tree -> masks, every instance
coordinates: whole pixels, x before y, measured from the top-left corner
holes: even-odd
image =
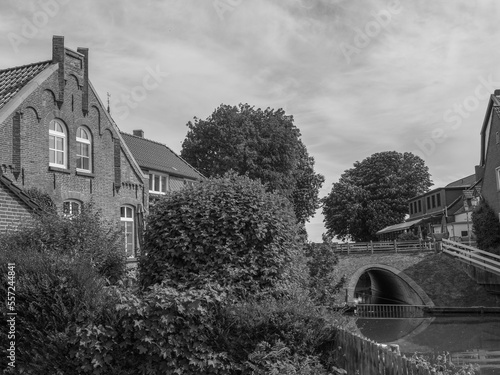
[[[141,284],[145,288],[151,285],[160,283],[167,277],[174,286],[184,284],[195,287],[212,282],[245,294],[273,288],[279,281],[286,280],[293,262],[301,247],[297,242],[298,228],[291,205],[284,197],[265,191],[263,185],[246,177],[230,174],[218,179],[211,179],[201,184],[171,193],[154,205],[148,217],[148,223],[145,235],[145,253],[140,260],[139,267]]]
[[[205,121],[197,118],[187,124],[189,130],[182,146],[181,156],[188,162],[208,177],[219,177],[232,169],[241,175],[247,175],[252,179],[258,179],[267,186],[268,191],[277,192],[289,199],[293,204],[297,220],[302,223],[308,220],[319,206],[318,192],[324,181],[324,177],[314,172],[314,158],[310,157],[305,146],[300,139],[300,131],[293,123],[293,116],[289,116],[281,109],[276,110],[267,108],[266,110],[256,109],[247,104],[239,104],[239,106],[220,105]]]
[[[395,151],[389,151],[374,154],[360,162],[354,163],[354,167],[345,171],[338,182],[333,184],[331,192],[322,200],[325,225],[329,236],[336,236],[343,240],[350,238],[356,241],[368,241],[376,238],[375,233],[379,230],[387,226],[402,222],[408,210],[407,202],[410,198],[428,191],[432,184],[428,170],[421,158],[410,153],[399,153]]]

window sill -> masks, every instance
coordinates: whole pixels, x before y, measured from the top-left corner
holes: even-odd
[[[94,173],[84,171],[76,170],[76,175],[81,176],[92,178],[96,177]]]
[[[62,173],[66,174],[70,174],[70,171],[67,169],[59,167],[49,166],[48,170],[54,172]]]

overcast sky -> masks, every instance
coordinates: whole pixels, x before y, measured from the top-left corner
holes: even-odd
[[[194,117],[205,119],[221,104],[248,103],[257,107],[283,108],[293,116],[309,152],[316,159],[316,170],[327,178],[319,195],[325,196],[344,170],[374,153],[384,151],[413,152],[425,159],[436,188],[473,173],[479,161],[480,131],[490,93],[500,86],[500,16],[498,0],[408,0],[394,1],[372,0],[169,0],[165,1],[99,0],[0,0],[0,69],[51,59],[52,35],[63,35],[67,48],[89,47],[91,81],[104,103],[110,92],[112,115],[122,131],[131,133],[133,129],[144,129],[145,137],[163,142],[179,153],[187,131],[186,123]],[[322,214],[318,212],[308,225],[309,240],[320,241],[324,231]]]

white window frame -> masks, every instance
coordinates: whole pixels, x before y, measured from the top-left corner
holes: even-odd
[[[497,186],[497,191],[500,191],[500,166],[495,169],[495,173]]]
[[[160,194],[164,195],[168,190],[169,192],[169,175],[165,174],[154,173],[150,172],[149,175],[149,193],[156,194]],[[158,187],[156,183],[156,182],[155,177],[158,178]]]
[[[65,125],[61,121],[57,120],[52,120],[49,125],[49,166],[67,169],[67,152],[68,148],[67,135],[67,131]],[[54,152],[56,157],[57,153],[62,153],[63,157],[63,164],[56,163],[57,157],[54,158],[54,162],[50,161],[50,152]],[[62,139],[63,150],[56,149],[56,139]],[[60,126],[62,132],[52,129],[51,128],[53,124]],[[50,148],[50,137],[54,137],[54,148]]]
[[[124,205],[120,207],[120,222],[124,237],[124,247],[125,253],[128,258],[135,258],[136,247],[135,244],[136,237],[135,232],[135,207],[128,205]],[[127,222],[132,224],[130,233],[131,235],[131,240],[129,243],[127,235],[128,234],[127,227]],[[128,251],[128,246],[131,242],[132,248],[130,255]],[[127,215],[130,209],[130,217]],[[125,215],[122,215],[124,211]]]
[[[63,215],[65,216],[69,216],[69,217],[77,215],[81,213],[82,202],[78,200],[72,199],[68,199],[63,202]],[[65,212],[65,204],[68,204],[69,210]],[[77,208],[76,212],[72,212],[74,211],[75,204]]]
[[[86,127],[82,126],[80,126],[77,130],[76,136],[77,148],[77,166],[78,164],[78,160],[82,159],[83,158],[88,158],[88,163],[89,167],[88,169],[82,168],[76,168],[77,171],[86,172],[92,172],[92,136],[90,132]],[[79,145],[82,144],[88,145],[88,156],[82,155],[80,154]],[[84,132],[88,138],[82,138],[78,136],[78,135],[80,131]]]

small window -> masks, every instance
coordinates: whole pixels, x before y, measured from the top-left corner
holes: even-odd
[[[421,200],[419,200],[418,203],[418,212],[421,212],[422,211],[422,207]]]
[[[432,195],[432,208],[435,208],[436,206],[435,195]]]
[[[168,191],[168,176],[150,173],[149,176],[149,190],[151,193],[164,194]]]
[[[91,172],[91,137],[89,131],[83,127],[78,127],[76,136],[77,148],[77,162],[76,166],[77,170],[88,172]]]
[[[414,214],[413,213],[413,204],[411,203],[409,207],[410,208],[409,212],[410,210],[410,215]]]
[[[62,168],[67,168],[67,139],[65,126],[57,120],[52,120],[49,125],[49,165],[52,166]]]
[[[67,216],[71,216],[78,215],[81,211],[81,202],[80,202],[76,200],[67,200],[63,202],[63,215]]]
[[[121,226],[122,232],[124,236],[124,243],[126,256],[129,258],[135,257],[135,241],[134,212],[134,208],[130,206],[122,206],[120,209],[121,222]]]
[[[431,207],[430,198],[428,195],[427,200],[427,209],[430,209]]]
[[[499,144],[500,142],[500,137],[499,132],[496,132],[496,144]]]
[[[500,192],[500,167],[497,167],[496,170],[496,176],[497,186],[497,190],[499,190]]]
[[[438,194],[436,195],[437,205],[438,207],[441,206],[441,199],[440,194]]]
[[[468,235],[468,231],[461,231],[461,237],[467,237]]]

